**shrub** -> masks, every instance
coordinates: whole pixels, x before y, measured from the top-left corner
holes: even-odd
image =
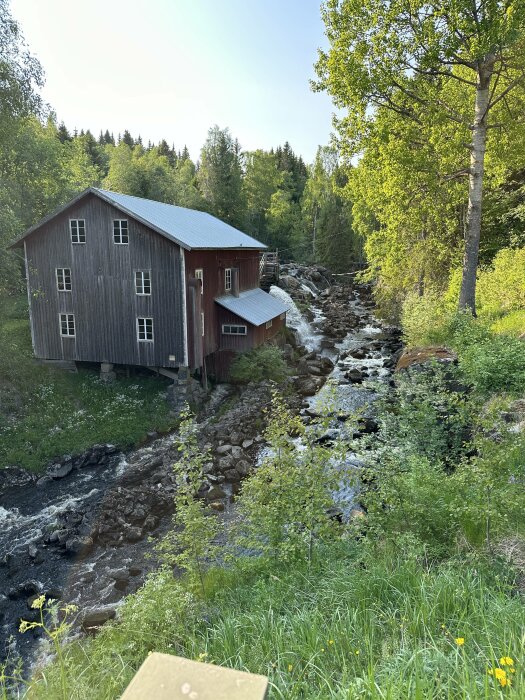
[[[329,422],[328,414],[306,429],[299,418],[292,415],[279,395],[274,392],[265,436],[269,446],[268,453],[254,474],[244,482],[236,504],[241,517],[237,542],[240,547],[262,552],[281,561],[294,560],[307,560],[311,562],[320,542],[335,539],[337,526],[331,515],[336,500],[335,493],[340,482],[344,478],[342,449],[337,445],[330,447],[317,442],[318,436],[326,434]],[[298,443],[293,436],[301,438]]]
[[[496,315],[525,308],[525,248],[517,249],[505,248],[500,250],[494,258],[492,267],[481,271],[478,276],[478,286],[477,291],[480,310],[485,315]]]
[[[449,325],[453,316],[453,311],[444,299],[442,294],[435,292],[428,292],[422,296],[414,294],[408,296],[403,304],[401,324],[403,328],[405,343],[412,347],[430,345],[442,345],[447,344],[449,337]]]
[[[246,352],[238,355],[232,364],[230,375],[232,381],[239,383],[259,382],[265,380],[272,380],[279,383],[284,381],[288,375],[288,371],[287,366],[280,349],[273,345],[263,345]]]
[[[515,336],[520,336],[525,333],[525,310],[520,310],[516,311],[513,311],[498,319],[492,323],[491,328],[492,331],[499,334],[503,334]]]

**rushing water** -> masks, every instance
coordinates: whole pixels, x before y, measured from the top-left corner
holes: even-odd
[[[316,322],[323,319],[322,313],[318,310],[312,309],[314,316],[314,322],[310,323],[303,315],[290,295],[285,290],[273,285],[270,289],[270,294],[285,304],[288,308],[287,315],[286,324],[296,332],[300,343],[310,351],[318,350],[323,336],[322,332],[315,326]],[[310,292],[313,296],[313,291],[309,289]]]
[[[353,432],[353,417],[360,413],[369,414],[376,395],[373,384],[387,378],[391,372],[383,365],[388,356],[383,350],[368,349],[366,358],[358,359],[349,355],[339,360],[342,354],[367,346],[370,342],[381,340],[384,331],[377,320],[365,311],[357,293],[347,302],[361,322],[357,328],[351,330],[345,338],[336,346],[335,350],[324,350],[323,353],[335,361],[335,365],[326,383],[316,395],[308,398],[306,412],[310,414],[320,411],[322,406],[330,405],[334,415],[329,432],[332,439],[351,439]],[[286,304],[289,310],[287,316],[287,325],[295,330],[299,343],[303,345],[310,351],[319,349],[323,335],[315,325],[318,321],[324,318],[321,311],[311,306],[314,317],[313,322],[308,321],[287,292],[277,287],[272,287],[270,293]],[[334,498],[344,517],[348,517],[354,508],[356,496],[355,481],[351,474],[360,467],[361,461],[356,453],[350,452],[345,457],[344,464],[336,465],[340,468],[342,476]],[[345,373],[352,369],[366,370],[369,379],[360,384],[354,384],[345,379]],[[272,453],[268,447],[262,447],[257,460],[259,464]],[[306,288],[315,300],[319,292],[311,281]],[[305,447],[299,437],[293,440],[299,456]]]

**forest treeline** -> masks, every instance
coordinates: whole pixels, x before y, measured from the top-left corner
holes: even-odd
[[[252,235],[274,249],[279,249],[283,257],[319,262],[342,272],[362,257],[362,246],[352,227],[351,204],[343,194],[348,179],[333,148],[319,148],[314,164],[307,166],[288,143],[271,150],[244,151],[228,130],[215,126],[210,129],[197,161],[192,160],[186,146],[178,151],[166,141],[144,144],[140,136],[134,138],[127,130],[115,138],[109,131],[101,132],[97,139],[89,130],[72,133],[51,114],[42,119],[41,115],[29,114],[12,121],[10,131],[4,136],[0,154],[0,228],[3,245],[7,244],[25,229],[87,187],[94,186],[208,212]],[[4,256],[3,283],[15,287],[20,272],[10,257]]]

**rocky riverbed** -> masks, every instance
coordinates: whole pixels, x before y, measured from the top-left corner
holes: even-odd
[[[65,456],[49,465],[40,478],[14,467],[0,472],[0,656],[34,657],[38,633],[21,635],[17,632],[20,619],[32,619],[31,601],[39,593],[79,605],[78,628],[89,632],[115,615],[119,603],[125,595],[138,589],[147,574],[157,565],[151,540],[159,540],[170,526],[175,488],[172,465],[177,458],[176,435],[152,436],[148,445],[124,455],[111,445],[97,445],[81,456]],[[373,306],[367,289],[336,280],[325,268],[288,265],[271,293],[285,301],[289,308],[288,325],[293,331],[282,348],[291,368],[291,404],[307,421],[316,415],[316,405],[323,397],[323,387],[328,377],[336,387],[337,417],[340,425],[356,408],[370,404],[374,390],[367,384],[372,380],[387,380],[400,346],[398,329],[382,327],[372,316]],[[262,383],[241,388],[227,385],[216,386],[199,417],[202,443],[211,450],[212,459],[205,467],[200,494],[217,513],[228,510],[241,482],[255,467],[264,448],[262,409],[270,403],[271,385]],[[367,432],[374,429],[372,418],[363,418],[358,429]]]

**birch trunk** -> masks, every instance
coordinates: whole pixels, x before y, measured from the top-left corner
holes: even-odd
[[[489,104],[489,89],[494,67],[494,57],[490,56],[479,68],[476,92],[474,122],[472,128],[472,138],[469,177],[469,194],[467,216],[465,230],[465,243],[462,279],[459,301],[459,309],[470,309],[475,316],[476,313],[475,297],[476,291],[476,279],[479,251],[481,224],[482,201],[484,166],[487,135],[487,115]]]

